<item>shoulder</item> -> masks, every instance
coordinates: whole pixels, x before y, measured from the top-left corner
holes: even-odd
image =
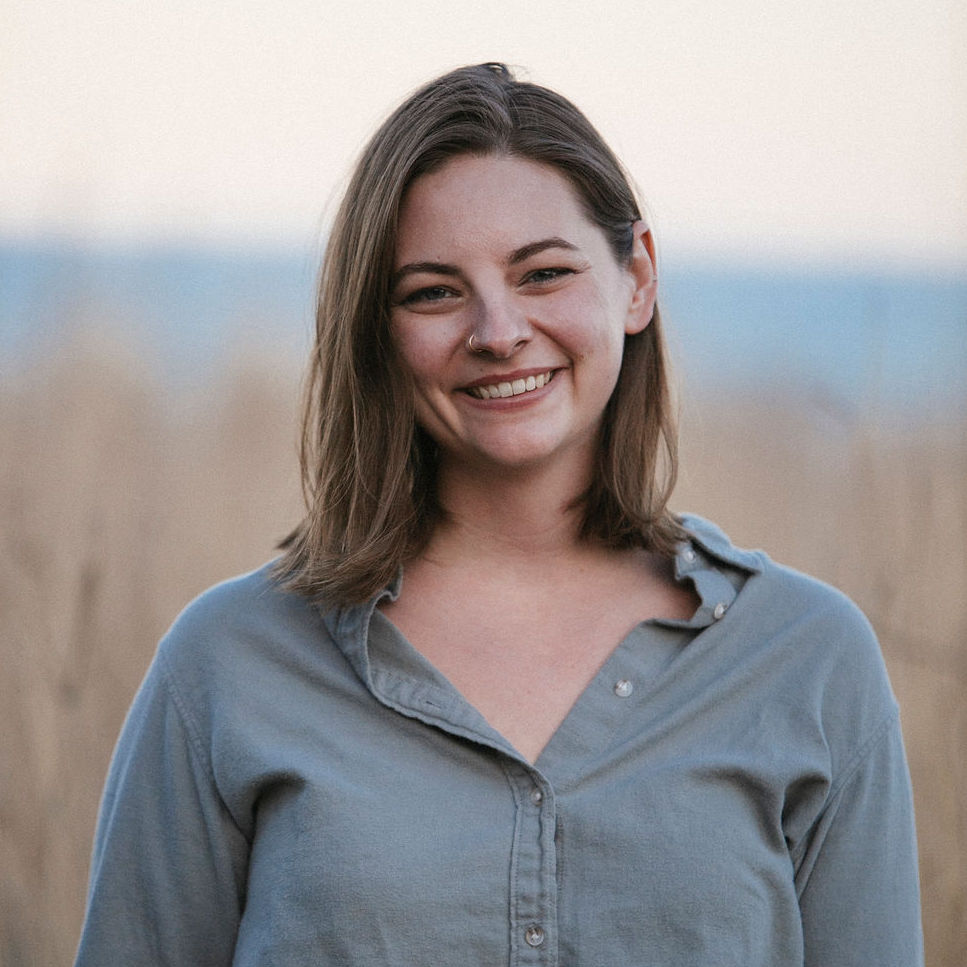
[[[229,635],[255,634],[269,626],[292,624],[300,625],[311,619],[313,608],[308,600],[286,591],[273,574],[274,562],[270,562],[256,570],[219,583],[208,589],[188,604],[175,620],[165,640],[177,642],[189,637],[195,640],[217,642]]]
[[[304,663],[309,655],[317,659],[323,657],[331,640],[323,620],[323,611],[305,596],[286,591],[274,574],[274,561],[254,571],[222,582],[203,592],[182,611],[159,644],[156,663],[175,688],[190,699],[210,690],[247,689],[281,665],[293,670]]]
[[[187,605],[172,625],[171,633],[202,632],[223,628],[227,625],[233,628],[256,626],[265,621],[275,622],[279,620],[304,620],[307,612],[313,609],[308,599],[287,592],[274,573],[275,562],[271,561],[255,570],[223,581],[207,589]]]
[[[822,581],[772,560],[764,551],[737,549],[720,529],[701,518],[687,514],[681,521],[695,542],[709,554],[730,566],[742,568],[749,574],[727,617],[733,643],[752,661],[765,663],[783,678],[787,700],[813,709],[829,728],[841,732],[848,745],[872,735],[896,714],[896,705],[874,628],[859,607],[839,590]]]
[[[771,559],[765,551],[737,548],[716,524],[695,515],[682,515],[681,521],[694,542],[714,558],[728,566],[741,569],[749,575],[742,594],[754,618],[767,626],[794,623],[824,635],[828,645],[833,646],[837,641],[876,643],[875,635],[869,621],[857,605],[839,590],[825,582]]]

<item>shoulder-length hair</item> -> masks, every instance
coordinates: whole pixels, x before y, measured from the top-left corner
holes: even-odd
[[[566,99],[549,89],[516,79],[505,65],[494,63],[457,69],[423,86],[398,107],[379,128],[361,154],[331,230],[319,280],[315,339],[303,405],[301,463],[307,515],[286,542],[276,570],[288,588],[341,605],[361,601],[389,584],[403,564],[423,551],[442,512],[437,500],[435,445],[416,423],[412,389],[397,359],[390,331],[390,291],[401,202],[411,182],[459,155],[508,154],[554,167],[573,186],[588,218],[602,229],[617,260],[624,265],[631,258],[632,224],[641,217],[639,203],[616,157],[584,115]],[[677,445],[661,322],[657,306],[649,326],[627,338],[617,386],[606,408],[593,480],[576,505],[582,509],[581,538],[615,547],[639,546],[667,555],[684,533],[666,506],[677,472]]]

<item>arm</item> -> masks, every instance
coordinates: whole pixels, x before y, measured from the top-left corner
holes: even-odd
[[[911,789],[898,718],[893,713],[865,745],[829,797],[826,806],[796,860],[796,884],[801,906],[805,948],[805,967],[920,967],[923,961],[916,845]]]
[[[206,967],[231,964],[243,902],[248,845],[219,796],[204,745],[166,673],[163,655],[157,657],[130,711],[113,758],[101,807],[93,854],[87,912],[75,967],[117,963],[132,967],[160,965]]]

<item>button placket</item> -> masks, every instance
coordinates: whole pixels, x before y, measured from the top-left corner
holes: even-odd
[[[536,769],[516,763],[504,767],[513,788],[517,814],[511,865],[512,893],[510,899],[511,927],[516,938],[511,963],[519,966],[555,963],[556,958],[555,927],[557,888],[557,851],[554,835],[556,824],[553,791]]]

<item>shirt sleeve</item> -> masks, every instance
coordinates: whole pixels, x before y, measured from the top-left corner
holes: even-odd
[[[93,852],[87,910],[75,967],[92,967],[112,963],[143,967],[213,967],[231,964],[243,902],[248,845],[218,794],[208,757],[184,705],[166,674],[164,657],[158,654],[132,706],[113,757],[102,802]]]
[[[916,843],[911,787],[898,718],[894,713],[871,738],[837,787],[830,790],[829,801],[807,841],[796,874],[802,916],[806,967],[920,967],[923,963],[922,937]]]

